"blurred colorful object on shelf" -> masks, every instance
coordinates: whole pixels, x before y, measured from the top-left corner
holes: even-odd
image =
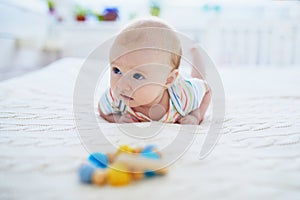
[[[80,6],[76,6],[75,11],[75,17],[77,21],[84,21],[86,20],[86,16],[88,12],[88,10]]]
[[[119,17],[119,12],[118,8],[114,7],[109,7],[105,8],[101,14],[95,13],[94,14],[98,19],[100,21],[116,21]]]
[[[47,1],[48,5],[48,9],[50,13],[54,13],[55,11],[55,4],[53,0],[49,0]]]
[[[90,10],[80,6],[77,6],[75,10],[75,16],[77,21],[88,21],[92,18],[95,18],[99,20],[97,21],[116,21],[119,17],[119,11],[117,7],[105,7],[101,13]]]
[[[159,1],[157,0],[151,0],[150,3],[150,14],[153,16],[157,16],[157,18],[160,14],[160,10],[161,10]]]
[[[106,21],[116,21],[118,19],[119,15],[119,13],[118,15],[119,11],[117,7],[108,7],[106,8],[105,8],[102,14],[103,14],[103,20]]]

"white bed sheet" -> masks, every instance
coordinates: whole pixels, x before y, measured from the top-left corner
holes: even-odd
[[[144,180],[125,187],[115,188],[110,186],[100,187],[81,184],[78,179],[77,171],[80,164],[86,160],[88,153],[81,143],[77,133],[72,111],[72,98],[75,79],[83,60],[70,58],[58,61],[43,69],[24,76],[11,79],[0,83],[0,199],[141,199],[266,199],[296,199],[300,197],[300,95],[299,84],[300,70],[296,68],[286,69],[222,69],[220,73],[223,80],[226,94],[226,115],[221,138],[211,154],[205,160],[198,160],[199,148],[205,137],[205,132],[210,121],[208,116],[201,126],[197,139],[185,155],[171,167],[170,172],[166,177]],[[120,143],[119,136],[111,134],[112,139]],[[168,125],[168,129],[172,132],[177,125]],[[171,136],[166,134],[165,141],[169,140]],[[108,143],[103,141],[98,144],[104,146]]]

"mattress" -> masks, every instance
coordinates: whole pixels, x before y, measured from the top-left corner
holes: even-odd
[[[168,175],[136,182],[124,187],[98,186],[81,184],[78,177],[78,169],[81,163],[85,162],[91,150],[84,142],[77,128],[73,112],[73,103],[74,85],[80,68],[84,60],[75,58],[66,58],[55,62],[38,71],[8,80],[0,82],[0,199],[144,199],[286,199],[296,199],[300,197],[300,95],[299,84],[300,71],[297,67],[265,68],[223,68],[219,72],[224,84],[226,98],[225,107],[226,111],[220,137],[209,155],[201,159],[199,157],[201,146],[206,139],[208,126],[212,123],[209,111],[202,123],[194,133],[195,127],[188,129],[196,135],[182,156],[171,165]],[[93,145],[109,150],[112,145],[128,144],[133,145],[148,144],[143,141],[138,142],[130,140],[120,134],[117,125],[107,123],[94,112],[100,127],[107,140],[91,141]],[[174,139],[174,133],[182,126],[175,124],[168,124],[164,126],[164,133],[150,142],[161,147]],[[167,157],[173,153],[171,149],[163,155]]]

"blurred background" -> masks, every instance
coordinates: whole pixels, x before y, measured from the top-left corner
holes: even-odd
[[[157,16],[169,22],[179,31],[186,34],[203,46],[215,62],[218,68],[234,68],[251,67],[255,68],[270,67],[284,68],[300,66],[300,1],[245,0],[241,1],[227,0],[218,1],[210,0],[174,0],[170,1],[164,0],[29,0],[22,1],[18,0],[0,0],[0,80],[8,79],[43,67],[61,58],[68,57],[79,57],[84,58],[102,42],[114,35],[124,24],[137,17],[152,16]]]

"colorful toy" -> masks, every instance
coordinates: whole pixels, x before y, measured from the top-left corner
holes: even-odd
[[[91,163],[81,165],[79,171],[79,175],[81,182],[86,183],[91,183],[97,185],[102,186],[108,183],[113,186],[122,186],[130,184],[133,181],[137,181],[142,179],[145,177],[153,177],[157,175],[164,175],[168,172],[168,168],[160,168],[164,165],[161,160],[161,154],[156,150],[154,145],[149,145],[144,148],[139,147],[137,148],[133,148],[127,145],[123,145],[119,147],[116,153],[107,153],[109,154],[95,153],[91,154],[88,159]]]

